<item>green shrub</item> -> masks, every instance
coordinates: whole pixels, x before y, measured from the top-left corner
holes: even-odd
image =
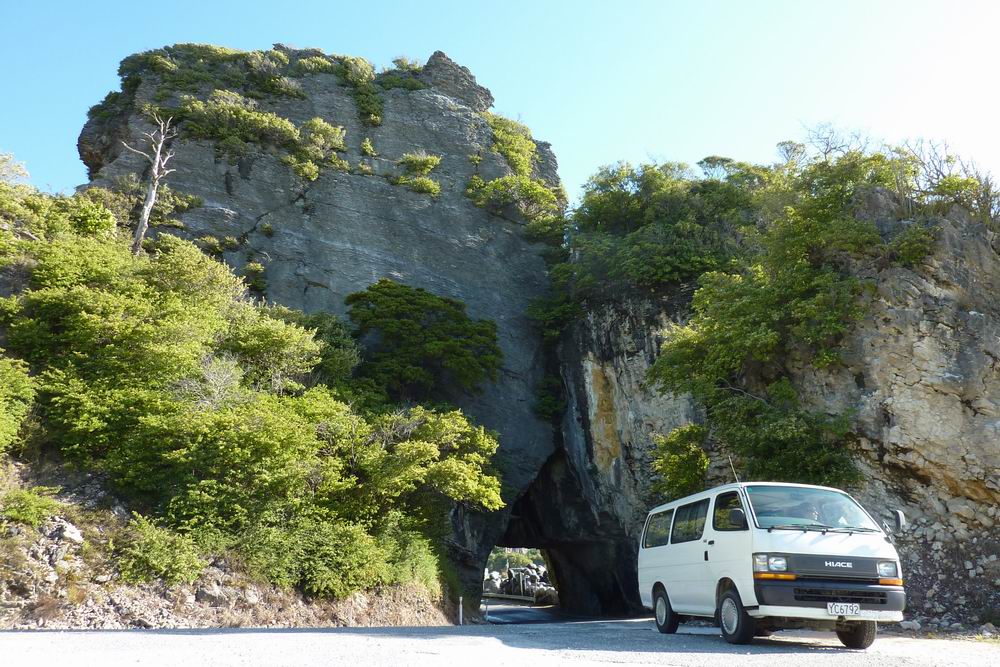
[[[307,314],[279,306],[270,306],[266,312],[268,316],[311,331],[319,345],[319,361],[312,370],[325,385],[340,386],[351,379],[354,370],[361,361],[361,354],[348,326],[341,318],[330,313],[320,312]]]
[[[314,181],[320,174],[322,166],[329,166],[345,172],[349,169],[349,164],[335,153],[346,150],[344,128],[339,126],[333,126],[320,118],[316,117],[304,123],[301,128],[301,136],[292,153],[284,157],[282,161],[290,166],[297,175],[305,180]]]
[[[540,216],[534,219],[530,220],[524,229],[524,237],[530,241],[544,243],[551,246],[558,247],[562,246],[564,240],[566,221],[562,216],[550,215],[548,216]]]
[[[17,489],[9,491],[0,499],[0,519],[11,522],[24,524],[33,528],[38,528],[45,520],[61,511],[62,504],[51,496],[60,490],[56,487],[35,486],[29,489]]]
[[[465,305],[456,300],[437,296],[421,289],[382,279],[364,291],[349,295],[345,301],[349,307],[349,317],[356,324],[360,338],[372,334],[379,342],[369,348],[360,371],[399,396],[424,396],[438,394],[450,385],[468,391],[475,391],[483,381],[495,379],[503,356],[497,343],[496,324],[487,320],[473,320],[465,314]]]
[[[682,497],[703,490],[709,459],[703,449],[707,434],[707,428],[694,424],[689,424],[675,429],[668,436],[654,435],[654,441],[657,447],[653,457],[653,469],[661,477],[653,486],[653,490],[663,496],[667,501]]]
[[[20,361],[4,356],[4,350],[0,347],[0,455],[16,443],[23,423],[28,415],[34,402],[35,394],[35,382],[28,375],[27,365]],[[4,320],[0,316],[0,323]]]
[[[393,73],[382,73],[375,79],[378,86],[385,90],[400,89],[411,91],[424,89],[428,87],[426,84],[412,76]]]
[[[301,160],[295,156],[289,155],[282,159],[283,163],[290,166],[296,175],[304,180],[312,182],[318,178],[321,172],[320,167],[314,162],[310,160]]]
[[[485,117],[493,133],[494,142],[491,149],[501,154],[505,159],[516,176],[530,178],[536,158],[537,147],[531,137],[530,130],[522,124],[495,114],[484,112]]]
[[[907,267],[913,267],[919,264],[932,253],[936,240],[937,232],[936,228],[918,223],[911,223],[891,240],[888,247],[891,256],[901,265]]]
[[[250,289],[262,294],[266,292],[266,288],[265,267],[258,262],[249,262],[244,266],[243,271],[247,284]]]
[[[745,477],[773,481],[788,481],[835,486],[849,486],[857,483],[860,478],[848,445],[851,425],[850,415],[831,415],[802,408],[796,393],[786,377],[767,386],[762,396],[750,396],[734,393],[712,404],[711,413],[714,434],[742,460]]]
[[[362,141],[360,149],[363,155],[370,157],[377,157],[377,154],[375,150],[372,142],[370,138],[366,137]]]
[[[184,122],[184,131],[192,137],[217,140],[220,149],[231,155],[238,156],[245,152],[249,144],[278,147],[293,150],[299,145],[300,133],[292,122],[269,112],[256,111],[256,102],[231,91],[215,90],[206,102],[192,97],[183,98],[180,110],[181,117]]]
[[[432,155],[421,152],[416,153],[406,153],[398,160],[398,164],[402,166],[407,174],[411,176],[426,176],[438,166],[441,160],[441,156]]]
[[[436,197],[440,194],[441,188],[440,184],[427,176],[414,176],[404,175],[392,179],[392,183],[404,186],[413,191],[425,194],[429,194]]]
[[[89,109],[87,113],[88,119],[95,120],[106,120],[115,116],[120,110],[120,105],[123,100],[122,92],[112,91],[107,94],[103,100]]]
[[[147,72],[159,76],[159,85],[154,98],[160,102],[179,92],[196,93],[204,89],[226,89],[239,90],[251,97],[260,97],[265,95],[303,97],[299,86],[287,78],[286,74],[299,74],[298,69],[289,69],[288,56],[277,50],[246,52],[203,44],[179,44],[133,55],[122,61],[119,71],[124,87]]]
[[[300,76],[308,74],[321,73],[335,73],[338,67],[330,60],[323,56],[311,56],[297,60],[295,67],[295,73]]]
[[[196,243],[202,250],[208,254],[215,256],[221,255],[224,251],[221,241],[216,237],[206,235],[199,238]]]
[[[111,188],[89,187],[72,198],[100,206],[110,212],[119,227],[130,227],[138,219],[138,213],[145,195],[146,185],[141,183],[135,173],[115,180]],[[162,183],[158,190],[157,198],[150,216],[150,226],[178,226],[177,215],[202,206],[203,202],[199,197],[179,192]],[[106,228],[108,221],[101,221],[93,232]]]
[[[534,409],[535,413],[544,420],[554,422],[560,419],[565,412],[566,404],[563,383],[559,375],[548,374],[543,379],[536,392],[536,403]]]
[[[382,120],[383,102],[374,83],[375,77],[374,69],[370,62],[362,58],[347,56],[339,57],[339,63],[336,70],[338,76],[344,84],[353,88],[353,93],[359,116],[364,123],[374,126],[380,125]]]
[[[399,70],[412,73],[418,73],[424,68],[418,61],[405,56],[400,56],[392,60],[393,65]]]
[[[399,513],[393,513],[387,518],[386,525],[380,529],[376,537],[380,547],[385,554],[388,566],[387,584],[403,584],[414,583],[421,586],[436,598],[441,595],[440,572],[439,560],[428,538],[413,529],[405,527],[405,522]]]
[[[359,525],[319,516],[306,516],[283,526],[263,526],[251,530],[239,548],[248,570],[254,576],[288,587],[297,586],[310,595],[323,598],[343,598],[357,591],[395,582],[397,576],[405,577],[406,573],[390,565],[386,547]]]
[[[168,529],[160,527],[147,518],[135,513],[117,545],[116,553],[120,575],[123,581],[136,583],[160,579],[168,585],[194,582],[204,569],[206,562],[199,557],[197,547],[191,539]]]
[[[474,176],[469,189],[469,194],[477,206],[485,207],[495,213],[502,213],[507,206],[513,206],[525,218],[530,220],[544,216],[551,216],[558,213],[559,204],[555,194],[543,184],[528,177],[516,175],[511,175],[498,178],[485,183],[478,176]]]
[[[316,156],[320,159],[325,158],[330,152],[346,150],[345,139],[345,129],[341,126],[332,126],[318,116],[305,122],[300,128],[301,136],[298,150],[310,153],[310,157]]]
[[[389,577],[389,569],[385,557],[376,540],[365,532],[361,526],[345,523],[321,523],[308,534],[308,542],[304,545],[302,567],[302,588],[306,593],[322,597],[343,598],[355,591],[370,588],[382,583]]]
[[[260,231],[267,237],[273,237],[274,231],[273,225],[269,223],[262,223]]]

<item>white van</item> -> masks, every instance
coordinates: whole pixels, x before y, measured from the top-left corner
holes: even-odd
[[[659,632],[675,633],[682,616],[714,618],[728,643],[744,644],[779,629],[802,628],[833,630],[847,648],[866,648],[874,642],[878,621],[901,622],[905,598],[899,558],[887,532],[849,494],[835,488],[785,483],[749,482],[724,485],[659,506],[649,513],[642,534],[638,559],[638,584],[643,605],[653,609]],[[897,531],[904,525],[901,511],[894,512]]]

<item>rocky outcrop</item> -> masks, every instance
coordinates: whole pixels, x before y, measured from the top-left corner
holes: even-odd
[[[1000,607],[1000,432],[1000,300],[1000,238],[956,209],[941,221],[936,251],[915,269],[859,267],[859,275],[875,285],[868,314],[845,342],[844,364],[824,371],[790,360],[793,381],[811,409],[855,416],[856,453],[866,481],[854,494],[881,519],[889,520],[891,508],[903,509],[911,524],[897,537],[910,596],[910,612],[925,628],[991,621]],[[594,311],[576,325],[560,352],[570,405],[563,425],[561,446],[518,507],[508,533],[511,540],[549,545],[562,599],[591,610],[612,611],[637,605],[634,577],[638,535],[647,509],[659,501],[649,492],[651,436],[700,417],[696,406],[685,398],[659,395],[643,386],[644,374],[657,355],[660,329],[687,316],[684,292],[671,299],[623,299]],[[709,472],[710,482],[730,481],[728,463],[715,457]],[[876,213],[878,227],[890,235],[901,223]],[[614,558],[615,568],[598,567]]]
[[[843,365],[823,372],[802,364],[794,379],[805,401],[813,407],[854,414],[859,453],[868,482],[859,494],[868,508],[883,515],[890,506],[902,508],[912,523],[899,539],[910,596],[909,609],[914,616],[926,616],[923,626],[995,619],[1000,606],[1000,473],[1000,290],[1000,237],[956,207],[940,220],[936,251],[915,269],[889,268],[870,276],[876,285],[868,313],[847,340]],[[879,226],[884,229],[889,216],[883,216]]]
[[[477,84],[476,80],[468,68],[457,64],[441,51],[435,51],[428,60],[418,77],[427,84],[463,104],[474,111],[485,111],[492,107],[494,100],[493,96],[489,90]]]
[[[384,102],[380,126],[372,127],[361,122],[351,89],[330,72],[296,78],[303,95],[301,99],[266,97],[256,106],[300,125],[315,116],[346,130],[347,150],[340,154],[353,167],[349,172],[327,169],[313,182],[301,180],[272,150],[257,148],[234,163],[219,155],[213,142],[175,139],[170,187],[201,199],[204,205],[183,215],[183,229],[169,231],[193,238],[233,238],[222,258],[239,270],[250,260],[264,264],[267,299],[306,311],[345,312],[344,297],[385,277],[464,302],[471,317],[495,320],[504,362],[499,378],[478,395],[457,395],[454,400],[480,423],[500,433],[505,486],[514,497],[527,487],[552,452],[552,428],[533,414],[535,389],[543,370],[541,341],[525,315],[528,304],[546,290],[545,265],[533,246],[522,238],[519,224],[494,216],[472,203],[464,192],[474,172],[489,178],[511,173],[503,157],[491,150],[494,135],[481,112],[492,103],[492,97],[467,71],[438,51],[418,75],[429,87],[417,90],[392,89],[379,92]],[[112,184],[120,177],[143,172],[142,157],[111,150],[111,137],[135,140],[150,128],[137,112],[112,121],[93,119],[80,136],[81,153],[94,175],[93,184]],[[454,547],[468,582],[481,582],[483,562],[506,524],[506,515],[455,515]],[[403,172],[397,162],[404,154],[421,152],[442,157],[431,176],[442,186],[439,196],[418,193],[389,181]],[[158,77],[146,76],[135,91],[134,109],[155,98]],[[557,186],[554,157],[544,144],[538,163]],[[367,137],[378,155],[363,153],[361,145]],[[301,54],[283,47],[281,51],[294,60]]]
[[[654,447],[652,437],[699,418],[698,408],[689,398],[662,395],[645,386],[645,374],[656,357],[661,342],[659,331],[673,318],[683,316],[691,289],[681,289],[674,296],[654,301],[626,299],[592,312],[575,325],[559,350],[563,375],[568,394],[568,408],[562,423],[560,445],[524,497],[516,505],[503,543],[513,546],[528,544],[546,549],[564,606],[584,613],[625,613],[639,609],[636,582],[636,549],[647,510],[657,501],[651,491],[651,454]]]

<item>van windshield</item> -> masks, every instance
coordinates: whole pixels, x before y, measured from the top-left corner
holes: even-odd
[[[872,531],[879,531],[878,527],[856,501],[843,492],[821,489],[785,486],[747,486],[747,493],[760,528],[821,529]]]

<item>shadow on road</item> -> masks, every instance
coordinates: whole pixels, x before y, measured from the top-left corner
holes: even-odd
[[[752,645],[734,646],[726,643],[714,627],[684,627],[675,635],[663,635],[657,632],[651,619],[584,621],[538,620],[525,623],[490,624],[441,627],[318,628],[233,628],[122,630],[96,631],[88,630],[30,631],[35,632],[85,633],[101,632],[173,636],[219,636],[248,634],[280,635],[295,634],[350,635],[388,641],[441,640],[453,642],[468,638],[477,640],[496,640],[510,647],[543,651],[580,651],[705,654],[796,654],[811,655],[852,653],[842,647],[832,635],[802,632],[780,633],[772,637],[755,639]],[[536,608],[538,614],[552,614],[552,609]],[[1,635],[11,631],[0,631]]]

